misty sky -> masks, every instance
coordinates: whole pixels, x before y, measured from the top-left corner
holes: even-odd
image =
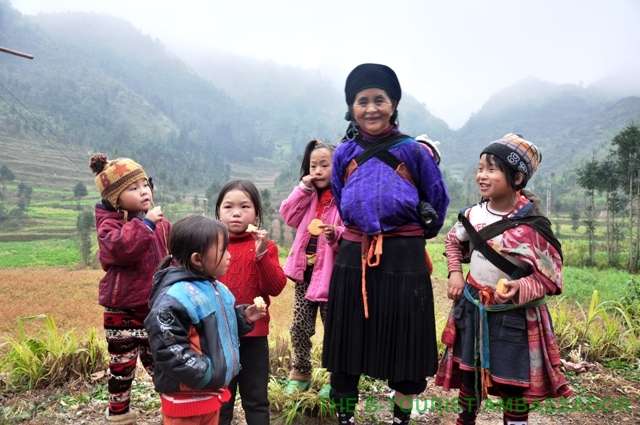
[[[431,111],[454,127],[460,126],[492,93],[521,79],[530,76],[554,82],[587,84],[612,74],[640,72],[640,0],[453,0],[449,1],[405,0],[370,1],[326,0],[315,2],[300,0],[235,1],[201,0],[168,1],[136,0],[12,0],[13,6],[27,15],[41,12],[86,11],[105,13],[124,18],[145,33],[158,38],[174,50],[185,49],[217,50],[321,71],[342,84],[349,70],[360,62],[376,62],[388,64],[396,70],[404,89],[426,104]]]

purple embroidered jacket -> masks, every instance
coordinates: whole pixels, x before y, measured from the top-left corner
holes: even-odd
[[[370,159],[356,169],[345,184],[344,177],[347,166],[352,160],[362,153],[363,149],[353,140],[348,140],[339,145],[333,156],[332,188],[342,219],[346,226],[354,227],[370,235],[389,232],[403,225],[420,223],[417,210],[419,199],[429,202],[438,214],[437,227],[440,228],[443,224],[449,200],[448,194],[440,171],[427,147],[408,136],[406,140],[389,150],[398,160],[404,162],[416,184],[417,188],[398,174],[392,168],[375,157]],[[376,143],[376,138],[365,137],[366,143]]]

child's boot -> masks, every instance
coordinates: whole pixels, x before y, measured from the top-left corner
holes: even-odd
[[[331,385],[329,384],[324,384],[321,388],[318,393],[318,397],[323,400],[328,400],[330,399],[331,389]]]
[[[105,414],[108,424],[128,425],[136,423],[137,415],[134,411],[130,410],[125,413],[121,414],[111,414],[108,407],[106,408]]]
[[[397,425],[409,425],[410,421],[411,413],[411,409],[407,410],[401,408],[401,407],[394,403],[394,416],[392,424]]]
[[[286,385],[285,390],[285,394],[290,395],[300,392],[308,390],[310,386],[311,380],[311,376],[308,374],[302,374],[296,371],[297,370],[292,370],[289,375],[289,378]]]
[[[528,418],[530,406],[522,397],[516,397],[511,397],[503,398],[503,425],[528,425]]]
[[[476,419],[480,404],[478,398],[473,391],[463,386],[459,391],[458,400],[459,414],[455,425],[476,425]]]
[[[339,412],[338,415],[338,424],[341,425],[351,425],[355,424],[354,413],[355,412]]]
[[[355,418],[354,420],[355,411],[358,399],[357,395],[352,397],[336,397],[336,395],[333,388],[331,390],[331,399],[333,406],[337,411],[338,425],[350,425],[355,424]]]

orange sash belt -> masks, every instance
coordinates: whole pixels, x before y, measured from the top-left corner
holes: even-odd
[[[385,238],[398,237],[424,237],[424,230],[418,225],[407,225],[398,228],[391,232],[372,235],[368,235],[356,229],[349,227],[346,228],[342,236],[343,239],[361,244],[361,289],[365,319],[369,318],[368,300],[366,286],[366,272],[368,267],[373,268],[379,266],[383,252],[383,243]],[[432,263],[428,253],[425,248],[425,259],[430,275],[432,271]]]

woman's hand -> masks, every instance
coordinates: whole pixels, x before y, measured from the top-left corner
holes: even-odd
[[[506,289],[506,292],[501,292],[497,290],[494,293],[494,299],[497,304],[503,304],[513,299],[517,295],[519,291],[520,285],[518,281],[504,281],[503,284]]]
[[[247,307],[244,311],[245,318],[249,323],[253,323],[263,318],[267,315],[267,311],[266,307],[262,308],[257,307],[255,303]]]
[[[458,271],[453,271],[455,272],[451,272],[448,281],[448,287],[447,294],[449,299],[456,300],[460,298],[464,289],[465,281],[462,272]]]

